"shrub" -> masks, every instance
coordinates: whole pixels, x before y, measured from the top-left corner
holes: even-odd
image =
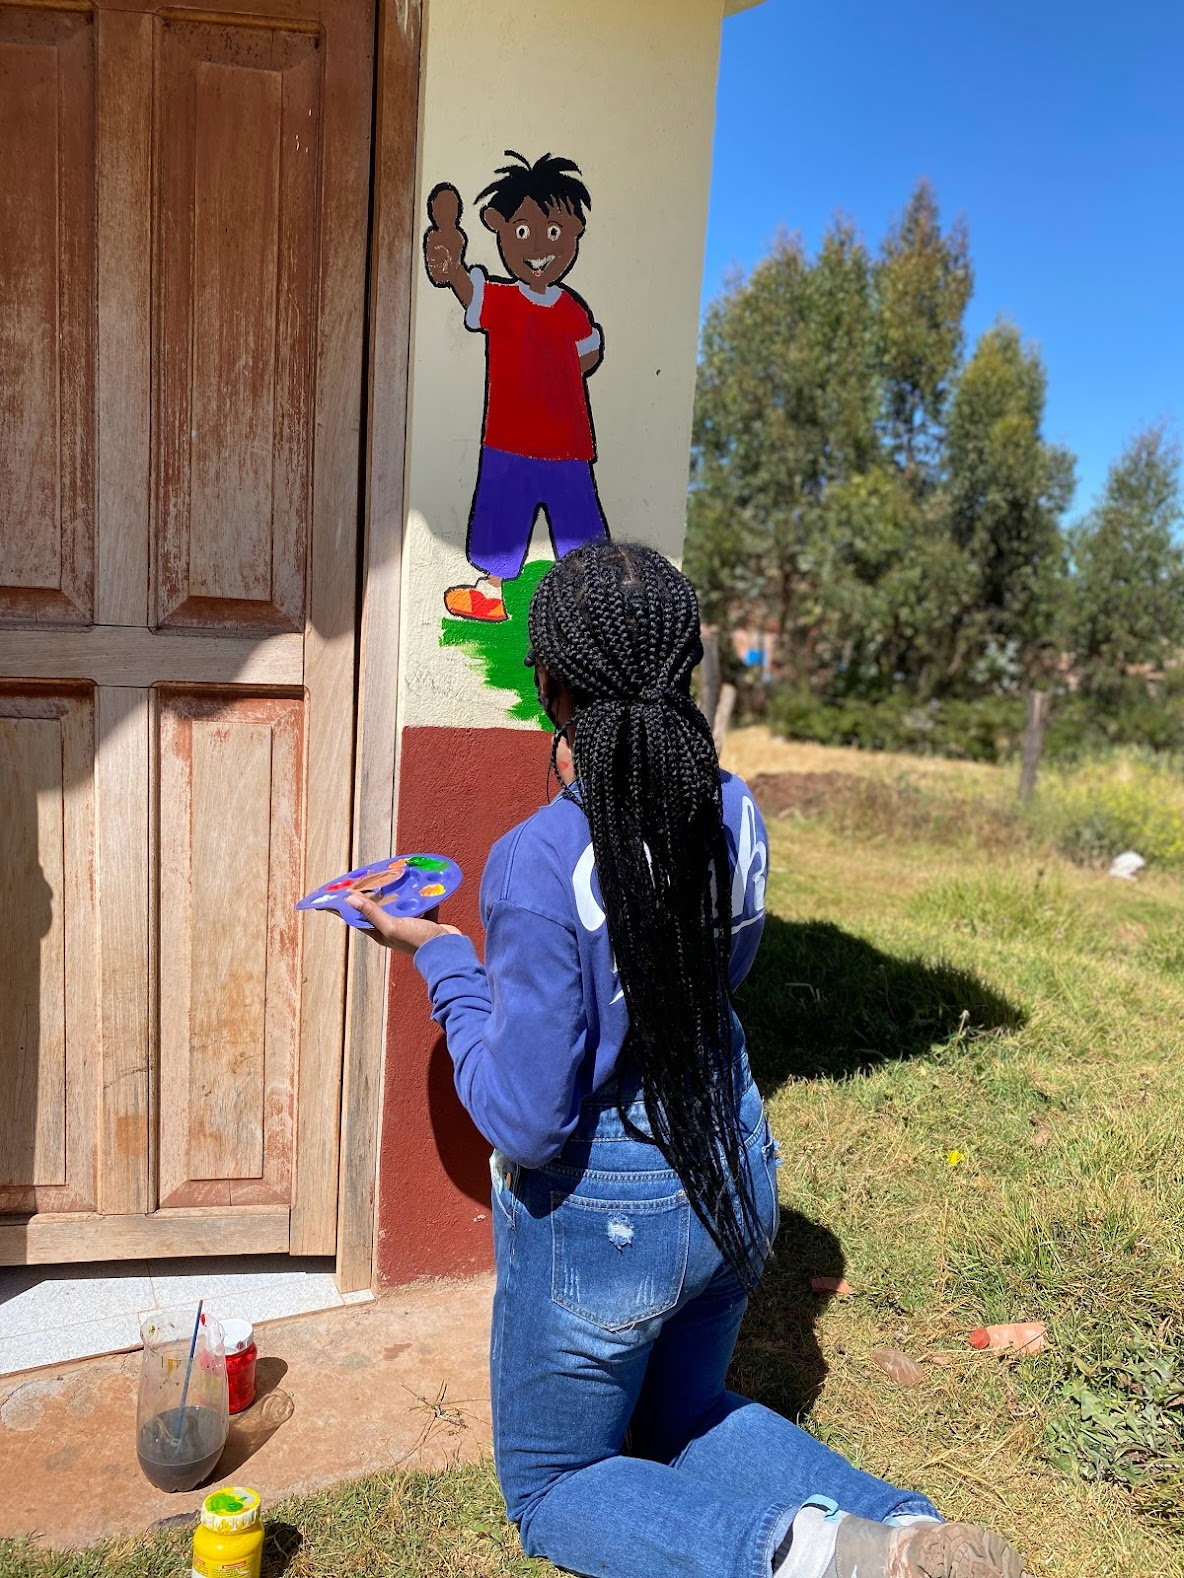
[[[1036,830],[1052,840],[1070,858],[1089,864],[1106,863],[1123,850],[1134,849],[1148,861],[1179,869],[1184,868],[1184,781],[1178,761],[1130,753],[1093,761],[1075,770],[1048,773],[1041,779],[1029,815]]]
[[[1116,746],[1138,746],[1165,753],[1184,753],[1184,705],[1171,684],[1153,696],[1141,681],[1126,681],[1104,694],[1058,696],[1054,701],[1046,742],[1046,758],[1055,761],[1080,761]]]
[[[1017,749],[1023,725],[1023,702],[1015,697],[988,695],[971,699],[951,699],[918,704],[899,692],[875,701],[859,698],[825,700],[801,686],[776,688],[769,701],[769,722],[774,731],[788,737],[820,743],[991,762],[1008,759]]]
[[[896,692],[876,700],[857,697],[824,698],[803,687],[779,686],[769,694],[768,721],[774,731],[787,737],[827,744],[991,762],[1009,761],[1018,755],[1024,724],[1024,702],[1019,696],[996,694],[918,702]],[[1158,693],[1152,695],[1140,680],[1125,681],[1103,695],[1058,694],[1054,700],[1045,746],[1045,760],[1077,764],[1116,747],[1137,747],[1168,755],[1184,755],[1184,685],[1174,674]]]

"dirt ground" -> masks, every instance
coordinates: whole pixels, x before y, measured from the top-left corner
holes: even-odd
[[[194,1492],[170,1495],[151,1487],[139,1469],[134,1448],[139,1352],[88,1360],[0,1380],[0,1537],[27,1537],[56,1549],[75,1549],[109,1537],[137,1533],[170,1519],[191,1516],[211,1487],[223,1483],[250,1484],[268,1501],[396,1466],[430,1469],[478,1457],[491,1443],[487,1354],[492,1278],[482,1277],[456,1284],[425,1283],[387,1293],[375,1302],[259,1325],[259,1395],[253,1407],[231,1421],[230,1437],[213,1479]]]

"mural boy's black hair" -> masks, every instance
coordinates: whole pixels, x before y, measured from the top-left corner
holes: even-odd
[[[579,166],[571,160],[546,154],[532,164],[520,154],[507,148],[505,156],[520,162],[498,168],[498,178],[477,195],[477,204],[488,198],[491,207],[505,219],[511,219],[526,199],[531,199],[546,213],[557,207],[565,208],[582,222],[592,201],[587,187],[579,177]]]
[[[571,726],[555,735],[552,768],[563,731],[571,742],[577,790],[564,790],[587,814],[608,932],[630,1021],[622,1062],[639,1074],[652,1137],[682,1183],[691,1205],[742,1284],[753,1287],[766,1251],[735,1101],[733,1026],[729,980],[731,937],[731,872],[724,830],[719,764],[710,727],[690,696],[690,675],[702,656],[697,599],[689,581],[664,556],[647,547],[603,541],[570,552],[545,574],[532,599],[528,619],[529,658],[570,691],[576,710]]]

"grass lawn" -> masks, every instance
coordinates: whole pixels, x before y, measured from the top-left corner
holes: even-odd
[[[782,1152],[783,1234],[736,1356],[735,1385],[792,1413],[864,1467],[930,1493],[948,1514],[980,1516],[1016,1538],[1042,1578],[1184,1578],[1184,950],[1184,882],[1151,866],[1137,886],[1109,879],[1009,834],[1001,811],[1011,774],[925,763],[897,797],[811,794],[808,813],[772,821],[771,916],[760,963],[741,1006]],[[433,1477],[394,1474],[274,1508],[269,1572],[323,1578],[355,1574],[485,1578],[553,1571],[518,1555],[487,1466]],[[0,1546],[3,1578],[153,1578],[183,1569],[188,1536],[176,1533],[65,1558]],[[774,759],[741,736],[736,766],[892,779],[890,762],[818,749]],[[1017,1360],[973,1354],[965,1335],[985,1321],[1045,1319],[1052,1343],[1043,1355]],[[870,1357],[878,1346],[902,1347],[922,1366],[924,1382],[906,1391],[891,1384]],[[828,1301],[809,1292],[810,1274],[846,1276],[853,1295]]]

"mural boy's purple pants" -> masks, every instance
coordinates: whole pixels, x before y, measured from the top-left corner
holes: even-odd
[[[471,564],[484,574],[510,580],[518,576],[525,560],[536,516],[540,508],[545,512],[556,557],[608,535],[607,524],[596,492],[591,463],[578,460],[539,460],[483,446],[469,523],[467,554]]]

